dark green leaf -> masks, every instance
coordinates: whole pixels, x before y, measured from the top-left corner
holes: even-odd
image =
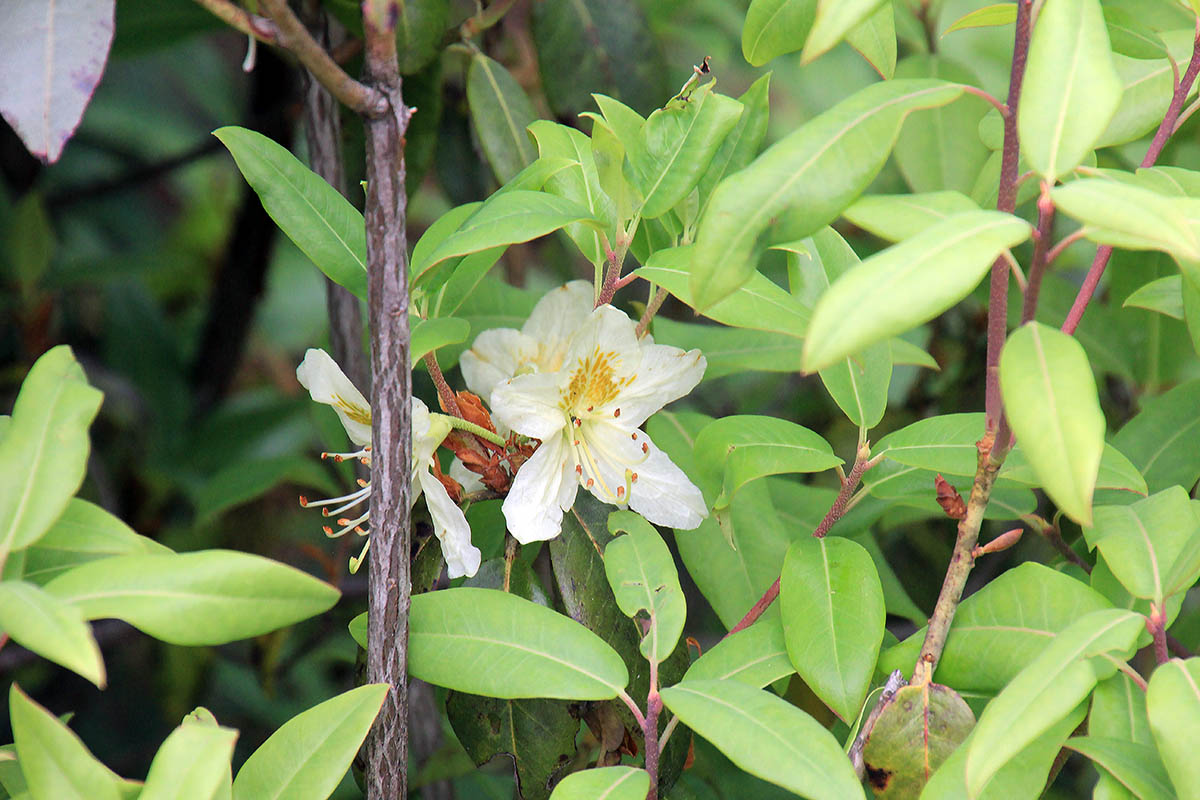
[[[467,78],[467,96],[473,123],[484,153],[499,182],[505,183],[536,158],[536,151],[525,130],[537,117],[528,97],[510,73],[499,63],[481,53],[476,53],[471,61]]]
[[[401,73],[407,75],[418,71],[438,54],[446,31],[450,9],[448,0],[403,0],[399,4],[399,13],[396,23],[397,54]]]
[[[1144,475],[1151,491],[1159,491],[1174,485],[1193,486],[1200,477],[1200,459],[1195,458],[1200,449],[1200,416],[1194,412],[1200,405],[1200,379],[1184,383],[1157,397],[1145,399],[1142,411],[1121,429],[1113,439],[1114,445],[1122,451]]]

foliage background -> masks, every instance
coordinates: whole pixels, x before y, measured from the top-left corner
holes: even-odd
[[[106,692],[12,645],[0,652],[0,671],[58,713],[75,710],[73,726],[101,760],[123,775],[143,776],[158,745],[182,715],[201,704],[241,732],[235,764],[286,719],[353,684],[355,649],[344,628],[364,603],[365,577],[344,574],[349,543],[325,540],[316,518],[295,503],[300,491],[333,491],[349,477],[313,456],[341,436],[332,413],[309,402],[293,375],[305,347],[327,345],[323,278],[275,227],[210,130],[233,123],[264,133],[304,156],[299,72],[262,47],[250,75],[239,69],[247,43],[190,0],[117,0],[116,38],[105,76],[62,161],[43,168],[0,122],[0,407],[8,408],[30,363],[53,344],[69,343],[106,400],[92,431],[93,450],[82,495],[112,511],[138,531],[181,551],[221,546],[260,553],[314,572],[342,588],[343,601],[330,614],[258,640],[217,648],[185,648],[159,643],[116,621],[98,627],[111,681]],[[506,66],[530,97],[537,116],[572,124],[593,91],[609,93],[645,114],[670,97],[702,57],[709,55],[722,92],[736,97],[767,69],[772,70],[769,143],[878,77],[846,44],[802,69],[796,52],[757,70],[744,61],[739,44],[746,3],[723,0],[613,0],[589,2],[594,28],[558,24],[572,4],[553,0],[522,0],[480,41],[483,51]],[[465,69],[470,55],[453,46],[405,78],[405,99],[420,108],[408,137],[411,239],[450,206],[483,198],[499,184],[484,154],[485,112],[468,104]],[[1090,309],[1079,336],[1097,369],[1108,374],[1100,393],[1111,432],[1137,411],[1141,398],[1199,374],[1184,324],[1147,311],[1120,308],[1120,300],[1146,280],[1145,259],[1162,258],[1161,275],[1172,273],[1166,257],[1139,255],[1137,275],[1118,253],[1109,281],[1109,302]],[[983,407],[984,297],[977,297],[923,328],[916,339],[942,364],[940,373],[897,367],[887,413],[874,438],[929,415]],[[791,373],[745,372],[707,381],[686,404],[712,416],[751,412],[786,417],[822,434],[842,454],[852,453],[857,435],[816,380]],[[877,541],[917,608],[931,610],[953,542],[945,523],[896,510],[876,523]],[[495,313],[520,319],[546,288],[591,271],[566,240],[551,237],[506,253],[501,268],[517,288]],[[999,97],[1006,84],[1012,34],[1004,28],[959,32],[933,43]],[[509,797],[512,785],[506,763],[478,775],[452,740],[436,753],[425,774],[456,774],[459,797]],[[1059,321],[1075,290],[1068,285],[1086,270],[1086,247],[1065,253],[1044,289],[1043,309]],[[982,562],[971,579],[974,587],[1023,560],[1049,560],[1050,546],[1028,536],[1015,550]],[[1170,143],[1163,162],[1200,169],[1200,140],[1195,117]],[[722,632],[714,614],[687,579],[690,632],[707,645]],[[348,185],[357,184],[363,133],[356,117],[346,113]],[[1193,651],[1200,642],[1200,614],[1192,597],[1172,632]],[[911,188],[895,156],[868,191],[901,192]],[[979,4],[948,0],[929,9],[938,30]],[[924,30],[899,24],[902,57],[929,49]],[[883,244],[844,222],[838,228],[863,258]],[[720,756],[697,740],[696,777],[720,773]],[[1076,756],[1060,786],[1088,787],[1095,773]],[[1116,167],[1137,164],[1145,145],[1137,142],[1105,152]],[[762,784],[740,788],[721,777],[724,796],[768,797],[780,791]],[[783,276],[784,256],[775,253],[760,268],[771,277]],[[889,629],[902,639],[915,628],[909,620],[889,618]],[[451,23],[472,13],[473,3],[449,3]],[[431,383],[417,371],[415,393],[432,400]],[[669,300],[663,316],[692,319],[689,311]],[[969,136],[946,145],[968,151],[980,144]],[[0,711],[0,741],[9,738],[7,709]],[[618,298],[630,309],[641,299],[629,291]],[[358,796],[348,778],[338,796]],[[474,512],[498,519],[497,507]]]

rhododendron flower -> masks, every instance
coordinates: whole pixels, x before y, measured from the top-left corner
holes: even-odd
[[[470,390],[490,403],[492,393],[496,386],[517,375],[558,371],[563,365],[571,335],[587,321],[593,310],[594,302],[592,284],[586,281],[572,281],[547,293],[536,305],[521,330],[502,328],[487,330],[476,338],[471,348],[460,356],[460,366],[464,380]]]
[[[451,428],[442,418],[434,420],[424,403],[415,396],[412,400],[412,503],[423,493],[433,521],[434,531],[441,544],[450,577],[473,576],[480,565],[481,552],[471,544],[470,529],[460,507],[451,500],[444,485],[431,473],[436,450]],[[339,416],[349,437],[361,449],[350,453],[326,453],[322,456],[340,460],[352,458],[370,465],[371,411],[368,402],[327,353],[319,349],[309,349],[297,372],[297,378],[316,402],[330,405]],[[322,506],[322,515],[335,516],[356,509],[357,517],[344,516],[336,519],[337,531],[327,525],[324,529],[328,536],[337,537],[353,530],[362,537],[368,534],[370,482],[359,479],[359,490],[343,496],[312,502],[302,497],[301,504],[307,506]],[[369,547],[368,539],[358,557],[351,559],[351,572],[357,571]]]
[[[697,528],[707,512],[701,492],[639,428],[650,415],[691,390],[702,377],[707,362],[698,350],[687,351],[636,338],[634,321],[610,305],[595,309],[570,340],[560,371],[518,375],[496,386],[492,395],[492,416],[518,433],[541,440],[540,446],[518,471],[502,508],[511,534],[522,543],[553,538],[561,532],[562,513],[572,506],[580,485],[605,502],[630,507],[651,522],[679,529]]]

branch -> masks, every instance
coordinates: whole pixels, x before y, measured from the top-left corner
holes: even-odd
[[[363,9],[365,40],[364,76],[373,93],[386,98],[386,113],[364,119],[368,190],[365,210],[368,268],[368,300],[371,337],[373,436],[371,513],[372,541],[369,566],[367,681],[391,686],[367,741],[366,793],[369,800],[389,800],[407,797],[408,734],[407,653],[410,598],[411,386],[404,140],[411,113],[403,101],[395,45],[395,2],[364,0]],[[262,0],[270,8],[279,8],[283,0]]]
[[[848,754],[856,774],[861,781],[865,771],[863,755],[865,745],[884,710],[893,699],[900,688],[906,685],[902,671],[897,669],[890,674],[875,705],[861,726],[851,746]]]
[[[1198,17],[1192,55],[1188,68],[1177,84],[1167,111],[1140,165],[1144,168],[1153,166],[1169,138],[1175,130],[1185,100],[1200,71],[1200,17]],[[1103,245],[1098,248],[1092,264],[1084,280],[1072,306],[1062,326],[1063,333],[1074,334],[1094,294],[1113,252],[1113,247]]]

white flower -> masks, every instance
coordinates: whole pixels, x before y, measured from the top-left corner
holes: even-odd
[[[520,331],[506,328],[488,330],[478,336],[470,349],[464,352],[460,358],[461,371],[468,389],[490,404],[492,392],[498,385],[515,376],[534,373],[556,372],[561,369],[571,336],[588,320],[594,305],[592,283],[585,281],[572,281],[547,293],[536,305]]]
[[[518,472],[502,508],[512,535],[522,543],[553,538],[560,533],[562,513],[573,505],[577,488],[583,486],[603,501],[631,508],[653,523],[684,530],[697,527],[707,513],[702,495],[681,470],[638,429],[650,415],[691,390],[700,381],[707,363],[699,350],[688,351],[636,339],[634,321],[609,305],[595,309],[571,339],[560,371],[520,375],[496,386],[492,396],[493,418],[521,434],[542,440],[540,446]]]
[[[451,428],[444,420],[433,421],[428,409],[420,399],[412,397],[412,504],[424,492],[436,535],[441,544],[450,577],[473,576],[480,565],[481,552],[471,544],[470,529],[461,509],[450,498],[444,486],[431,472],[436,450]],[[327,353],[319,349],[309,349],[297,372],[297,379],[310,393],[314,401],[331,405],[338,414],[351,440],[362,447],[357,452],[340,454],[323,453],[321,457],[331,457],[339,461],[353,457],[370,465],[371,411],[368,402]],[[325,506],[322,511],[323,516],[334,516],[362,506],[370,498],[370,482],[359,479],[359,490],[341,497],[313,502],[301,497],[303,506]],[[337,518],[338,531],[326,525],[324,531],[331,537],[341,536],[352,529],[361,536],[367,536],[368,507],[357,518]],[[357,558],[351,558],[351,572],[357,571],[369,547],[369,539]]]

